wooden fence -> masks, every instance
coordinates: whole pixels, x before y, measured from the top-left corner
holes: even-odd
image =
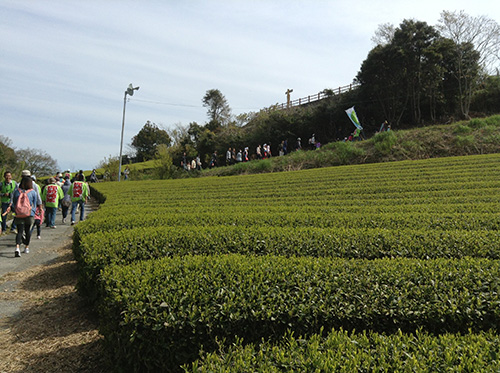
[[[287,103],[277,104],[272,106],[265,109],[263,109],[268,111],[273,110],[280,110],[290,108],[296,106],[304,105],[324,99],[350,91],[354,88],[360,84],[353,83],[345,86],[339,87],[335,89],[326,89],[316,94],[307,96],[302,98],[291,100]]]

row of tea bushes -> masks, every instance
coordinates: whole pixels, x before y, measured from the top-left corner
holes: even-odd
[[[494,259],[500,259],[500,231],[432,231],[405,229],[392,230],[382,229],[357,229],[343,228],[325,229],[317,228],[269,227],[251,226],[245,229],[237,226],[204,226],[195,228],[182,226],[152,227],[109,232],[99,232],[85,236],[80,243],[80,250],[86,253],[80,259],[82,266],[79,286],[87,294],[96,294],[95,288],[100,271],[110,264],[130,264],[140,260],[187,255],[208,255],[234,253],[249,255],[271,255],[370,259],[389,257],[399,257],[429,259],[434,258],[449,258],[480,257]]]
[[[436,334],[451,332],[450,338],[477,338],[485,330],[496,336],[499,328],[498,272],[500,185],[500,155],[482,156],[331,168],[276,174],[180,180],[93,184],[93,195],[106,202],[84,222],[75,227],[74,250],[81,272],[79,286],[93,296],[101,316],[101,331],[107,342],[115,371],[171,371],[196,358],[201,348],[208,352],[214,351],[218,340],[226,346],[240,337],[247,343],[265,338],[274,343],[290,330],[308,337],[324,328],[363,329],[380,337],[398,330],[413,332],[420,330]],[[391,341],[387,340],[387,352],[380,362],[391,353]],[[488,365],[497,358],[483,361]]]
[[[390,333],[395,331],[414,332],[421,328],[432,333],[458,333],[475,332],[492,329],[497,333],[500,326],[500,267],[497,261],[482,259],[445,260],[386,259],[378,260],[343,260],[327,258],[288,258],[280,256],[249,256],[231,254],[204,256],[186,256],[138,262],[127,266],[109,266],[102,273],[103,288],[101,314],[103,321],[103,333],[114,349],[118,362],[139,371],[150,363],[156,366],[176,365],[194,360],[202,346],[209,351],[214,350],[216,340],[232,341],[236,337],[244,338],[246,342],[257,342],[263,339],[277,339],[291,329],[296,334],[307,335],[324,329],[341,328]]]
[[[496,165],[498,161],[497,154],[479,157],[470,157],[460,166],[460,158],[451,158],[424,161],[351,167],[344,167],[288,173],[219,178],[205,178],[194,180],[149,181],[128,183],[101,183],[96,185],[93,194],[106,201],[105,208],[94,213],[88,224],[78,228],[75,237],[77,246],[81,236],[97,231],[110,231],[149,226],[195,225],[288,226],[375,228],[397,229],[402,228],[486,230],[498,230],[500,226],[498,211],[500,204],[500,171]]]
[[[194,230],[205,228],[213,230],[217,227],[227,226],[248,229],[256,227],[287,228],[305,228],[309,227],[313,230],[321,228],[335,230],[349,229],[355,237],[358,231],[368,231],[372,229],[387,230],[397,235],[399,231],[406,231],[410,230],[432,232],[437,235],[445,235],[439,231],[461,231],[465,232],[480,231],[500,231],[500,215],[496,212],[479,212],[473,210],[481,208],[481,204],[470,208],[471,212],[447,212],[444,206],[435,205],[436,212],[419,213],[410,211],[395,213],[380,212],[366,213],[353,211],[344,213],[315,211],[310,213],[306,212],[266,211],[246,211],[242,209],[231,209],[208,212],[169,212],[165,210],[153,214],[138,208],[134,208],[134,213],[109,215],[109,210],[101,209],[108,212],[108,216],[104,213],[94,216],[83,226],[79,226],[75,231],[74,240],[77,250],[83,238],[96,232],[107,233],[121,232],[146,227],[155,227],[159,229],[166,227],[189,227]],[[491,247],[494,252],[498,247],[496,239],[491,242]]]
[[[228,347],[222,346],[218,352],[205,354],[202,359],[183,369],[185,373],[235,373],[258,372],[274,373],[283,372],[413,372],[475,372],[492,373],[500,371],[500,336],[491,332],[465,335],[445,334],[436,336],[420,331],[413,334],[397,333],[389,335],[377,333],[349,333],[343,330],[334,330],[323,337],[318,333],[308,338],[296,337],[292,334],[287,335],[278,343],[244,344],[240,341]]]

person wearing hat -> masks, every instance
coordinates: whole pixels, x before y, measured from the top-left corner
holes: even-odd
[[[48,179],[48,185],[43,189],[42,196],[42,200],[44,201],[46,209],[46,213],[47,227],[54,229],[56,228],[55,224],[56,216],[57,209],[59,205],[59,201],[63,199],[64,195],[62,190],[60,186],[56,184],[56,179],[52,177]]]
[[[38,184],[36,183],[37,179],[35,175],[31,175],[31,178],[33,182],[33,189],[37,192],[38,198],[38,199],[40,202],[40,204],[42,204],[41,197],[40,188]]]
[[[301,139],[302,138],[298,137],[296,143],[295,150],[300,150],[302,149],[301,144]]]
[[[61,188],[64,183],[63,176],[61,172],[58,172],[55,177],[56,182],[57,186],[58,184]]]
[[[3,177],[4,175],[4,180],[0,184],[1,213],[3,218],[2,217],[1,228],[0,233],[5,232],[7,227],[6,228],[7,218],[7,211],[11,203],[13,193],[16,188],[16,182],[12,179],[12,175],[10,171],[5,171]],[[11,227],[11,231],[15,232],[16,226],[13,220]]]

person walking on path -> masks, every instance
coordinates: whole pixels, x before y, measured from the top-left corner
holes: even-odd
[[[232,164],[232,150],[230,146],[226,152],[226,166],[228,166]]]
[[[5,171],[3,177],[4,175],[4,180],[0,184],[1,213],[3,217],[1,224],[1,232],[5,232],[7,227],[6,225],[7,221],[7,216],[6,212],[11,204],[12,194],[16,188],[16,182],[12,179],[12,175],[10,171]],[[14,221],[11,226],[11,231],[15,231],[16,227]]]
[[[44,212],[43,205],[39,204],[36,208],[35,214],[34,217],[34,223],[30,231],[31,235],[35,228],[36,226],[37,232],[37,239],[41,239],[41,226],[43,222],[44,218]]]
[[[71,183],[69,175],[68,175],[64,177],[64,183],[62,187],[63,194],[64,196],[61,202],[62,212],[62,223],[65,224],[69,209],[72,205],[72,203],[71,198],[69,194],[69,190],[71,186]]]
[[[29,247],[31,236],[31,226],[33,225],[35,213],[37,207],[41,208],[41,204],[38,204],[38,200],[36,192],[33,188],[33,183],[31,177],[29,176],[23,176],[18,188],[13,192],[12,203],[9,207],[9,210],[13,209],[16,214],[15,221],[17,228],[15,257],[21,257],[20,246],[23,242],[25,246],[24,253],[29,253]],[[22,216],[20,211],[15,211],[20,209],[18,202],[24,198],[28,198],[31,209],[28,212],[29,216]],[[21,195],[25,193],[25,197]]]
[[[96,171],[94,168],[90,176],[90,182],[93,183],[97,183],[98,181],[97,174],[96,176]]]
[[[31,178],[33,182],[33,189],[36,191],[38,200],[40,203],[40,204],[42,203],[41,198],[40,188],[38,184],[36,182],[36,177],[35,175],[31,175]],[[30,173],[30,171],[28,170],[23,171],[23,172],[29,175]]]
[[[75,217],[78,206],[80,207],[80,221],[84,221],[84,213],[85,205],[89,196],[89,189],[88,185],[84,181],[83,175],[78,174],[75,180],[71,186],[68,192],[71,198],[72,203],[71,218],[71,225],[75,225]]]
[[[209,167],[210,169],[214,167],[218,167],[218,162],[217,157],[218,159],[217,151],[216,149],[212,155],[211,160]]]
[[[45,203],[47,220],[47,227],[54,229],[56,228],[55,222],[56,218],[56,213],[59,205],[59,201],[63,199],[64,195],[62,189],[56,183],[55,178],[51,177],[48,181],[49,184],[43,189],[42,194],[42,199]]]

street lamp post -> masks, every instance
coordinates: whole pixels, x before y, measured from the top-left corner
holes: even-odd
[[[133,96],[134,91],[139,89],[139,87],[134,87],[131,83],[124,94],[124,103],[123,107],[122,124],[121,136],[120,149],[119,162],[119,166],[118,181],[121,181],[121,177],[122,157],[123,139],[124,129],[125,113],[127,94],[131,96]]]

